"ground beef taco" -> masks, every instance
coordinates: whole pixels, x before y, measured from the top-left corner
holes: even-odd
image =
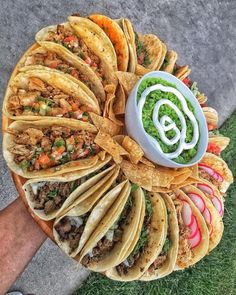
[[[80,252],[89,238],[102,221],[105,216],[110,216],[110,211],[115,205],[115,208],[119,208],[120,204],[125,196],[127,191],[130,187],[129,181],[124,181],[113,188],[104,196],[100,200],[93,209],[89,206],[81,215],[80,205],[83,206],[83,202],[80,204],[75,203],[70,206],[66,212],[60,218],[56,219],[53,227],[53,231],[54,237],[57,243],[66,253],[72,257],[76,257]]]
[[[10,169],[17,174],[26,178],[32,178],[54,176],[73,171],[87,169],[93,166],[98,162],[100,149],[94,142],[96,134],[96,128],[91,124],[78,121],[65,122],[59,119],[52,119],[48,120],[43,120],[31,122],[20,121],[16,121],[11,124],[5,132],[3,140],[3,153],[6,161]]]
[[[50,220],[63,214],[64,211],[73,203],[79,199],[80,203],[88,197],[97,189],[101,186],[105,186],[109,178],[114,176],[115,168],[108,162],[112,159],[108,155],[104,161],[99,160],[95,166],[88,169],[73,172],[73,174],[69,173],[55,177],[40,178],[28,180],[23,186],[29,206],[35,214],[44,220]],[[89,191],[90,187],[94,188]]]
[[[145,192],[145,213],[144,220],[142,225],[141,230],[138,235],[134,238],[132,246],[127,250],[123,257],[124,260],[120,264],[113,268],[105,272],[106,276],[112,279],[123,281],[129,281],[137,279],[141,277],[154,261],[161,251],[165,241],[166,237],[166,231],[167,213],[164,201],[159,195],[155,193],[153,194]]]
[[[109,216],[105,216],[101,223],[94,232],[82,250],[80,256],[80,260],[83,265],[93,271],[105,271],[119,264],[122,260],[124,253],[132,244],[134,235],[136,234],[140,220],[144,217],[141,215],[145,212],[142,209],[144,205],[142,196],[140,194],[142,193],[140,188],[135,185],[132,185],[132,190],[137,189],[132,192],[129,190],[118,210],[115,210],[115,207],[111,209]]]

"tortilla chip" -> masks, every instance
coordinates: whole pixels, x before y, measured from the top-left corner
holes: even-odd
[[[155,167],[155,166],[152,162],[148,160],[144,157],[143,156],[140,160],[140,162],[150,167],[156,168]]]
[[[140,186],[149,191],[151,191],[152,187],[152,182],[153,168],[148,166],[141,163],[137,164],[133,164],[128,161],[124,160],[123,160],[120,166],[121,166],[121,168],[126,177],[132,182]]]
[[[130,159],[131,163],[136,164],[138,163],[144,154],[143,150],[141,148],[135,141],[128,136],[125,136],[122,143],[123,148],[129,153],[130,157]]]
[[[183,168],[180,172],[180,174],[175,176],[174,177],[173,181],[172,182],[173,186],[175,184],[179,184],[183,183],[186,179],[192,175],[192,173],[191,169],[187,168]]]
[[[105,160],[106,155],[106,151],[101,151],[98,153],[98,157],[103,161]]]
[[[97,128],[99,130],[103,132],[107,133],[112,136],[116,135],[120,133],[120,126],[119,126],[107,118],[103,117],[100,116],[94,113],[89,113],[92,120],[94,124]]]
[[[188,66],[189,65],[184,65],[186,66],[181,66],[175,73],[174,75],[181,80],[185,79],[191,72],[191,71]]]
[[[122,146],[123,138],[124,140],[125,135],[119,134],[121,135],[117,135],[113,136],[113,138],[118,144]]]
[[[125,110],[126,98],[125,92],[123,86],[119,83],[118,87],[117,88],[114,103],[113,110],[114,108],[114,114],[116,115],[120,115],[125,114]]]
[[[123,122],[117,119],[116,116],[114,112],[113,105],[114,105],[115,95],[111,93],[108,93],[107,95],[107,99],[105,103],[104,113],[104,117],[108,118],[112,121],[119,126],[123,126],[124,125]]]
[[[198,178],[199,174],[198,173],[198,164],[195,164],[195,165],[188,168],[192,171],[190,172],[192,172],[191,177]]]
[[[167,188],[159,186],[156,186],[152,187],[152,192],[165,193],[171,192],[171,188]]]
[[[131,91],[140,78],[140,77],[132,73],[126,72],[118,71],[117,70],[116,75],[119,81],[123,87],[127,95],[129,95]]]
[[[114,84],[107,84],[104,88],[105,92],[107,93],[114,94],[116,90],[116,85]]]
[[[122,158],[120,154],[120,149],[119,145],[109,134],[99,131],[97,135],[96,134],[95,143],[97,144],[104,150],[111,155],[116,163],[118,164],[122,162]]]
[[[173,169],[166,168],[164,167],[159,166],[154,169],[153,168],[152,182],[152,186],[157,186],[168,187],[172,184],[171,183],[175,176],[174,177]]]

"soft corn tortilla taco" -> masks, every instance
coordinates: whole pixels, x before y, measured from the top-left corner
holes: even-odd
[[[155,260],[160,253],[164,244],[166,237],[167,231],[166,233],[167,225],[166,227],[167,219],[167,213],[165,204],[162,198],[157,194],[145,193],[145,201],[146,205],[144,221],[140,235],[134,240],[132,246],[126,251],[130,253],[127,257],[126,253],[125,255],[127,258],[121,263],[115,267],[105,272],[106,276],[112,279],[122,281],[129,281],[139,279],[145,272]]]
[[[195,264],[200,260],[208,253],[209,245],[209,234],[207,226],[203,217],[198,209],[187,195],[181,190],[177,190],[169,195],[172,197],[174,203],[178,221],[179,231],[179,244],[175,270],[184,269]],[[193,225],[197,226],[197,234],[192,232],[192,227]]]
[[[79,121],[75,121],[71,120],[65,121],[58,119],[51,118],[50,120],[43,120],[30,122],[28,121],[16,121],[11,124],[5,132],[3,140],[3,154],[8,166],[12,171],[21,176],[27,178],[34,178],[54,176],[73,171],[87,169],[93,166],[98,162],[100,149],[94,142],[96,134],[96,128],[92,125],[88,123],[85,124]]]
[[[127,186],[129,187],[128,181],[124,181],[116,186],[103,196],[93,209],[88,207],[88,211],[80,215],[79,208],[77,212],[74,206],[70,209],[63,215],[59,218],[55,220],[53,228],[53,232],[55,240],[64,252],[72,257],[77,256],[91,235],[106,215],[110,215],[109,211],[110,211],[113,206],[119,207],[121,201],[122,202],[127,190]],[[78,209],[79,204],[74,203]]]
[[[17,74],[11,82],[8,88],[4,99],[3,110],[7,117],[17,120],[40,120],[38,119],[53,117],[68,118],[76,120],[87,121],[89,120],[88,111],[92,111],[96,113],[100,113],[100,108],[97,99],[89,88],[83,83],[67,74],[64,74],[56,70],[49,69],[41,66],[35,66],[31,67],[26,67],[30,70]]]
[[[111,41],[106,34],[97,24],[90,20],[91,19],[75,16],[68,16],[68,20],[72,28],[74,29],[75,33],[79,35],[84,41],[89,48],[102,60],[110,67],[113,71],[117,71],[117,64],[116,53]]]
[[[221,158],[211,153],[205,153],[204,157],[202,159],[198,165],[199,167],[199,173],[200,177],[207,180],[217,187],[218,188],[220,192],[225,193],[229,187],[233,182],[233,176],[231,171],[228,167],[227,163]]]
[[[119,264],[126,249],[130,247],[133,241],[133,237],[137,231],[142,212],[142,207],[144,206],[141,189],[139,187],[137,190],[131,193],[129,189],[123,199],[122,203],[118,209],[113,206],[109,213],[109,216],[105,216],[101,223],[94,232],[82,250],[80,256],[80,260],[83,265],[91,270],[101,272],[105,271]]]
[[[213,250],[219,243],[222,237],[224,227],[222,219],[217,210],[212,203],[201,190],[192,185],[190,185],[183,188],[182,189],[185,193],[193,202],[198,208],[202,215],[203,216],[208,228],[209,234],[209,252]]]
[[[173,73],[176,61],[177,61],[178,55],[175,51],[171,50],[169,51],[167,51],[166,56],[165,55],[164,61],[161,67],[161,70],[172,74]]]
[[[89,66],[84,62],[77,58],[73,53],[69,51],[65,48],[66,50],[56,43],[44,41],[40,42],[41,46],[37,44],[24,55],[20,61],[19,68],[38,65],[44,66],[50,69],[56,69],[70,75],[84,83],[95,95],[99,101],[105,101],[105,92],[103,88],[102,81]]]
[[[160,254],[159,254],[155,260],[149,268],[140,279],[141,280],[148,281],[158,279],[168,275],[173,271],[175,266],[178,252],[179,238],[179,233],[178,222],[174,204],[172,198],[167,194],[161,194],[166,206],[167,210],[167,234],[166,239]]]
[[[80,196],[91,187],[95,188],[96,183],[105,184],[107,176],[111,177],[114,173],[114,166],[106,164],[110,161],[111,157],[107,156],[104,161],[99,160],[95,166],[88,169],[77,171],[73,173],[61,175],[57,177],[40,178],[28,180],[23,187],[29,205],[33,212],[43,220],[51,220],[61,215],[76,199],[80,199],[82,202],[86,197],[86,192],[81,199]]]
[[[124,34],[122,30],[116,21],[104,15],[94,14],[89,16],[90,21],[91,20],[99,26],[106,34],[109,38],[112,43],[116,53],[118,70],[121,71],[127,71],[129,59],[129,51],[127,42]]]
[[[42,29],[36,34],[36,41],[42,46],[48,49],[53,49],[54,52],[61,53],[61,55],[67,59],[71,57],[71,53],[74,57],[72,59],[73,63],[79,68],[81,72],[92,77],[94,80],[98,78],[100,82],[99,89],[101,90],[102,85],[104,86],[111,83],[115,84],[116,80],[112,72],[112,68],[106,61],[99,53],[98,48],[100,48],[104,45],[100,40],[89,37],[93,47],[90,47],[91,44],[86,43],[84,37],[76,32],[68,22],[62,24],[49,26]],[[87,28],[86,32],[91,32],[90,28]],[[91,21],[90,21],[94,28],[95,24]],[[86,27],[82,26],[83,30]],[[107,37],[103,31],[102,32],[102,33]],[[105,53],[107,48],[105,47]]]

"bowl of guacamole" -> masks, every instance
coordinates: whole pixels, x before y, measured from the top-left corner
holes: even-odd
[[[200,105],[193,93],[184,83],[174,76],[168,73],[159,71],[155,71],[147,74],[140,79],[131,92],[126,105],[125,120],[126,128],[129,135],[137,141],[144,151],[146,157],[156,163],[163,166],[175,168],[191,166],[200,161],[206,151],[208,140],[208,133],[206,120]]]

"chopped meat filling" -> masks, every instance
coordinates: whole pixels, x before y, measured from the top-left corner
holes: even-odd
[[[25,171],[31,171],[44,169],[60,165],[72,161],[83,158],[88,158],[98,153],[99,151],[99,146],[94,143],[95,134],[83,130],[79,131],[64,127],[55,125],[49,128],[38,129],[34,128],[28,128],[25,130],[17,132],[9,130],[13,137],[14,144],[8,149],[14,156],[14,161]]]
[[[189,238],[188,240],[190,233],[191,235],[191,231],[184,223],[182,217],[182,211],[183,203],[180,199],[179,201],[177,198],[173,200],[174,202],[177,214],[178,223],[179,227],[179,246],[177,260],[177,264],[183,266],[183,267],[188,264],[188,263],[192,258],[194,254],[193,253],[190,247]]]
[[[55,229],[57,232],[61,241],[64,242],[68,242],[70,249],[70,253],[74,251],[78,246],[80,241],[80,239],[83,233],[88,216],[88,214],[86,214],[80,217],[69,217],[67,216],[63,218],[55,225]]]
[[[59,89],[54,88],[44,82],[38,78],[34,77],[30,77],[27,86],[23,89],[19,88],[15,89],[15,93],[9,97],[8,102],[8,110],[12,115],[17,116],[21,115],[32,116],[45,116],[60,117],[71,118],[81,120],[86,122],[91,121],[88,112],[93,110],[90,106],[82,104],[79,99],[72,96],[63,92]]]
[[[199,169],[199,176],[204,179],[208,181],[214,185],[218,188],[219,188],[220,184],[216,179],[213,178],[215,177],[210,176],[207,172],[202,169]]]
[[[65,73],[67,73],[78,79],[88,86],[91,90],[92,86],[91,83],[86,75],[82,74],[78,69],[68,62],[64,60],[57,54],[53,52],[47,51],[43,52],[39,52],[27,57],[25,65],[42,65],[50,68],[59,70]]]
[[[34,203],[34,208],[38,210],[44,210],[44,213],[47,215],[51,213],[57,209],[60,209],[63,204],[70,194],[80,185],[81,179],[79,179],[74,181],[68,182],[44,182],[30,185],[30,191],[31,199]],[[35,187],[36,189],[33,188]]]
[[[64,25],[58,25],[56,31],[49,31],[47,36],[46,41],[50,41],[61,44],[61,45],[65,47],[74,54],[83,60],[87,65],[91,67],[91,68],[100,79],[103,80],[104,78],[104,70],[100,59],[91,49],[87,47],[86,43],[77,35],[76,36],[72,30],[72,29],[67,28],[66,29]]]

